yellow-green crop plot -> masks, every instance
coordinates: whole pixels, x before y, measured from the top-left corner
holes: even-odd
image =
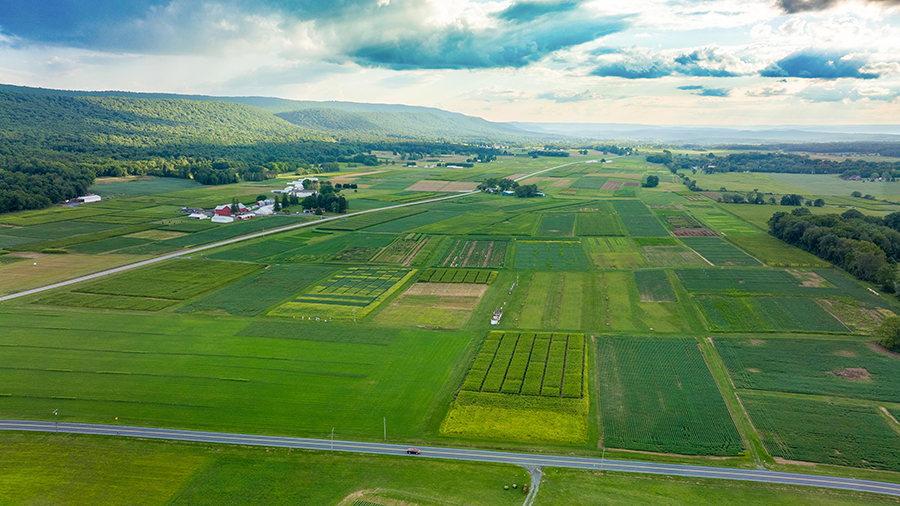
[[[304,319],[358,319],[366,315],[391,295],[417,272],[415,269],[375,268],[351,267],[318,284],[298,295],[295,299],[276,308],[270,314],[279,316],[300,317]]]

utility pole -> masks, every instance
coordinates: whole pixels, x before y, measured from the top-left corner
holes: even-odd
[[[55,432],[59,433],[58,432],[58,409],[56,409],[52,412],[55,416]]]
[[[384,440],[386,443],[386,417],[383,418],[384,428]]]
[[[332,429],[331,438],[331,452],[333,456],[333,451],[334,433],[334,428]]]
[[[603,447],[603,449],[601,459],[601,464],[600,469],[602,473],[603,470],[604,461],[605,455],[605,447]]]

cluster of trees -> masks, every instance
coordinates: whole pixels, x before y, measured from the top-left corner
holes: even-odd
[[[725,156],[717,156],[712,153],[700,156],[674,155],[666,149],[662,153],[647,156],[647,162],[666,164],[673,173],[682,170],[690,170],[695,173],[698,169],[704,173],[753,172],[823,174],[861,175],[861,177],[869,177],[876,172],[880,176],[884,174],[900,176],[900,162],[874,162],[849,159],[839,160],[815,158],[805,155],[754,152],[730,154]]]
[[[489,189],[497,188],[501,191],[513,190],[520,185],[515,181],[507,178],[486,178],[476,188],[483,191]]]
[[[652,188],[658,186],[659,182],[659,177],[654,175],[648,175],[646,179],[642,184],[643,187]]]
[[[592,147],[593,150],[599,151],[605,154],[610,153],[622,156],[625,156],[637,153],[637,150],[631,147],[627,147],[607,144],[608,145],[597,145]]]
[[[88,187],[94,182],[94,175],[89,169],[74,167],[59,163],[36,160],[26,160],[15,164],[0,167],[0,212],[39,209],[86,194]]]
[[[776,212],[768,222],[771,235],[800,248],[846,270],[861,279],[879,284],[885,292],[895,293],[898,279],[896,262],[900,261],[900,212],[894,212],[883,217],[867,216],[852,208],[842,214],[812,215],[808,209],[800,207],[790,213]]]
[[[532,184],[530,185],[522,185],[518,186],[514,189],[516,197],[521,198],[529,198],[537,196],[539,192],[537,185]]]
[[[347,199],[339,194],[341,190],[325,180],[318,185],[318,193],[307,197],[300,201],[300,205],[305,209],[314,209],[316,214],[320,216],[324,212],[328,212],[340,214],[346,213],[349,207]],[[303,187],[306,188],[306,183]]]
[[[511,190],[515,192],[515,196],[519,198],[528,198],[538,196],[539,190],[537,186],[533,184],[529,185],[520,185],[516,182],[507,178],[485,178],[476,188],[482,191],[496,189],[501,192]]]
[[[570,157],[570,152],[566,150],[552,149],[545,149],[543,150],[537,150],[531,151],[527,154],[533,158],[537,158],[538,156],[553,157]]]

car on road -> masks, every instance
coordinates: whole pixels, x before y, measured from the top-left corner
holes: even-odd
[[[418,455],[422,452],[419,449],[415,448],[408,448],[406,451],[407,454]]]

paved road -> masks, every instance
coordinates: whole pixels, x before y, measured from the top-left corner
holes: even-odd
[[[748,469],[719,468],[713,467],[577,457],[426,446],[416,446],[423,452],[417,456],[406,456],[406,445],[336,440],[283,437],[121,426],[71,423],[55,423],[50,421],[0,420],[0,430],[88,434],[229,444],[236,444],[318,450],[403,456],[407,458],[430,458],[512,464],[527,467],[552,467],[603,470],[700,478],[710,478],[820,487],[900,496],[900,484],[855,479]]]
[[[164,255],[150,259],[60,282],[3,296],[0,296],[0,302],[34,294],[53,289],[145,266],[177,257],[188,256],[203,251],[239,242],[305,227],[312,227],[335,220],[342,220],[350,217],[392,209],[419,205],[453,199],[479,193],[475,191],[455,194],[448,196],[429,199],[408,203],[350,213],[338,216],[328,217],[299,224],[276,228],[210,244],[203,246]],[[516,181],[520,181],[542,173],[578,163],[583,163],[583,161],[577,161],[545,169],[517,178]]]

